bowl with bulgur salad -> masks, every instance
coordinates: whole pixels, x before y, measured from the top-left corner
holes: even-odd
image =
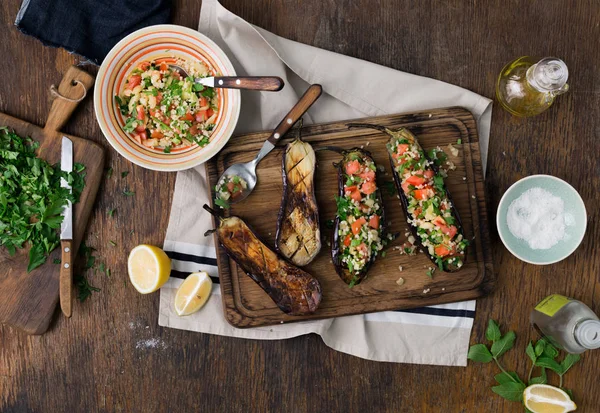
[[[217,89],[195,83],[193,79],[214,76],[236,76],[233,67],[224,52],[209,39],[196,31],[175,25],[157,25],[138,30],[121,40],[105,58],[98,74],[94,97],[96,116],[104,135],[117,152],[132,162],[149,169],[164,171],[175,171],[188,169],[203,163],[216,154],[229,140],[239,117],[240,105],[240,91],[235,89]],[[174,67],[184,68],[185,74]]]

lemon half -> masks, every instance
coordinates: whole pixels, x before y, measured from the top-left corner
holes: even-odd
[[[568,395],[568,394],[561,389],[550,385],[540,384],[535,384],[526,388],[523,394],[523,398],[525,406],[534,413],[564,413],[574,411],[577,407]]]
[[[138,292],[145,294],[151,293],[159,289],[169,279],[171,268],[171,262],[169,258],[163,250],[155,246],[142,244],[134,248],[130,253],[128,260],[128,271],[131,282]]]
[[[212,280],[206,272],[197,272],[189,275],[180,286],[177,291],[175,298],[175,307],[176,313],[180,316],[185,316],[194,313],[203,307],[210,297],[212,289]]]

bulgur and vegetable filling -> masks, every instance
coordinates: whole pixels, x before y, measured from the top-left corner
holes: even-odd
[[[374,257],[383,249],[385,242],[382,236],[382,228],[380,221],[383,209],[377,198],[376,167],[372,160],[351,153],[345,165],[343,165],[344,195],[336,197],[337,213],[339,217],[338,238],[341,263],[346,266],[351,273],[358,274],[367,264]]]
[[[393,161],[394,168],[401,180],[401,187],[408,203],[408,223],[415,226],[422,245],[433,258],[440,269],[444,271],[448,270],[448,265],[459,269],[464,263],[464,255],[468,243],[461,232],[459,223],[454,213],[452,204],[448,197],[443,178],[435,172],[432,162],[428,159],[420,145],[412,135],[408,134],[395,134],[387,145],[388,151]]]
[[[128,133],[141,145],[168,153],[172,150],[182,149],[196,144],[202,147],[208,144],[218,116],[218,97],[215,89],[194,82],[193,78],[210,76],[209,69],[201,62],[188,62],[166,58],[142,62],[128,75],[123,93],[114,97],[121,113],[125,118],[124,131]],[[185,69],[189,76],[185,78],[169,65],[175,64]]]

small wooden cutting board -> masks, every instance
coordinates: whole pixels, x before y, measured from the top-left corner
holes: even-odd
[[[356,122],[382,125],[393,129],[405,127],[415,134],[426,151],[440,145],[457,168],[448,172],[446,183],[461,216],[466,237],[471,240],[465,265],[460,271],[453,273],[435,272],[431,279],[426,274],[429,268],[435,266],[423,253],[413,256],[401,255],[398,247],[406,240],[407,224],[395,191],[387,191],[393,182],[386,146],[389,136],[371,129],[348,129],[346,123],[350,121],[307,126],[302,129],[302,138],[316,149],[334,145],[346,149],[361,147],[371,152],[377,164],[386,170],[378,173],[378,183],[381,188],[390,233],[401,234],[387,249],[386,257],[378,257],[366,280],[350,289],[337,275],[331,261],[330,244],[332,230],[328,228],[327,221],[335,217],[336,206],[334,198],[338,191],[337,172],[331,163],[340,161],[340,155],[330,151],[319,151],[317,155],[318,165],[315,177],[316,196],[319,209],[323,246],[317,258],[304,269],[320,281],[323,291],[323,299],[317,311],[309,316],[295,317],[284,314],[260,287],[235,264],[219,246],[217,255],[223,303],[227,320],[236,327],[252,327],[311,319],[334,317],[388,310],[398,310],[472,299],[490,292],[494,285],[495,278],[492,262],[482,166],[475,120],[470,112],[462,108],[445,108],[410,114],[401,114],[356,120]],[[246,201],[233,205],[226,214],[238,215],[246,221],[268,245],[273,246],[276,232],[276,222],[282,194],[282,152],[291,137],[286,137],[257,167],[258,185]],[[246,162],[253,158],[271,132],[267,131],[232,138],[227,146],[207,164],[210,188],[214,188],[219,176],[233,163]],[[459,151],[456,156],[450,153],[449,143]]]
[[[78,203],[74,205],[74,228],[73,253],[76,254],[85,231],[86,226],[103,173],[104,157],[104,150],[95,143],[75,136],[64,134],[59,131],[67,121],[78,104],[77,99],[81,98],[85,88],[89,95],[95,80],[93,76],[77,68],[72,65],[64,76],[58,88],[58,94],[74,101],[59,98],[54,100],[44,128],[29,123],[4,114],[0,112],[0,126],[8,126],[21,136],[29,136],[40,143],[38,156],[53,164],[60,162],[61,142],[62,135],[72,140],[74,149],[74,162],[83,164],[86,168],[85,186]],[[10,257],[5,248],[0,247],[0,322],[9,324],[22,330],[29,334],[42,334],[47,330],[59,298],[59,265],[53,263],[53,258],[60,258],[60,247],[55,250],[45,264],[27,274],[28,256],[29,248],[18,250],[14,256]]]

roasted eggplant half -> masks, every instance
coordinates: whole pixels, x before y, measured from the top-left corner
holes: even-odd
[[[465,238],[460,216],[444,183],[444,179],[434,161],[428,157],[416,138],[411,132],[404,128],[395,131],[378,125],[358,124],[349,124],[350,127],[364,127],[378,129],[390,136],[387,146],[388,153],[393,172],[395,183],[407,221],[416,240],[421,248],[426,254],[442,271],[451,272],[459,270],[465,263],[468,242]]]
[[[332,260],[339,276],[351,287],[358,284],[366,278],[369,269],[386,243],[384,226],[385,222],[384,206],[379,188],[376,181],[377,167],[370,153],[361,149],[355,148],[347,151],[342,151],[343,159],[337,164],[338,174],[338,194],[336,198],[337,210],[334,226],[331,249]]]
[[[227,253],[242,269],[251,278],[266,292],[282,311],[290,315],[305,315],[313,313],[317,310],[322,298],[322,292],[320,284],[316,278],[282,258],[264,244],[242,219],[236,216],[222,217],[208,206],[204,205],[205,209],[218,218],[219,226],[215,231],[220,243]]]
[[[283,155],[282,169],[283,185],[283,193],[278,218],[275,246],[278,252],[297,266],[304,266],[310,263],[320,251],[321,247],[318,208],[314,192],[314,178],[316,166],[316,158],[314,150],[310,144],[298,138],[288,144]]]

